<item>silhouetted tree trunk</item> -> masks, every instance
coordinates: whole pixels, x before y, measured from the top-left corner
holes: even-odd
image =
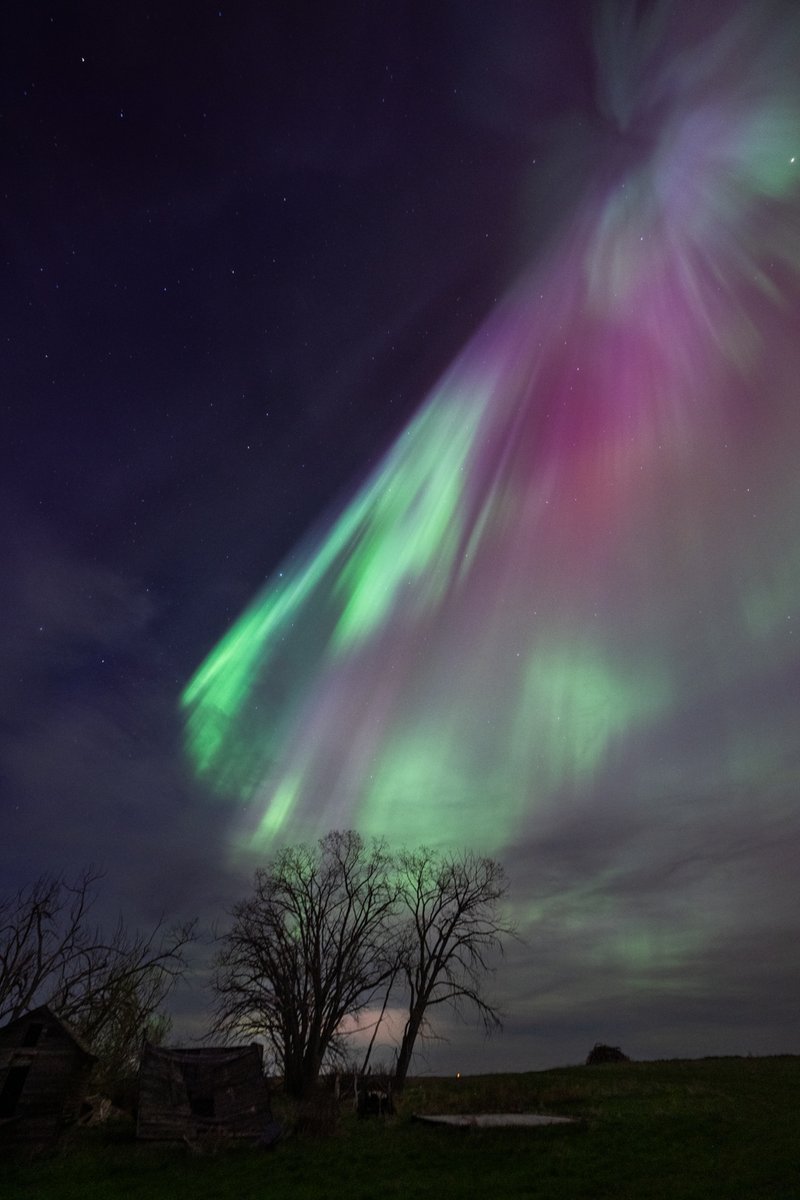
[[[409,998],[408,1014],[395,1065],[393,1089],[397,1094],[403,1089],[418,1037],[424,1032],[431,1008],[445,1003],[460,1012],[467,1006],[476,1010],[487,1032],[501,1027],[499,1013],[480,991],[493,953],[502,950],[502,936],[513,933],[512,927],[504,921],[499,907],[507,887],[502,866],[494,860],[469,853],[454,856],[424,848],[399,855],[400,901],[408,916],[401,961]]]

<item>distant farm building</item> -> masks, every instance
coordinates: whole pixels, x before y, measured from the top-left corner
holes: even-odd
[[[257,1044],[239,1047],[176,1049],[158,1047],[147,1043],[140,1064],[137,1137],[144,1140],[189,1141],[211,1135],[257,1140],[267,1138],[273,1126],[269,1094],[263,1071],[262,1048]]]
[[[0,1030],[0,1151],[20,1148],[35,1151],[55,1145],[64,1129],[77,1119],[92,1068],[96,1059],[73,1030],[46,1006],[41,1006],[12,1021]]]

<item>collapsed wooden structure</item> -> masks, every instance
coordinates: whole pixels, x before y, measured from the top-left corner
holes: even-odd
[[[268,1086],[263,1072],[263,1050],[258,1044],[234,1047],[179,1049],[159,1047],[146,1043],[140,1064],[137,1137],[144,1140],[192,1140],[212,1136],[261,1140],[268,1136],[273,1126]]]
[[[27,1150],[33,1153],[54,1146],[65,1129],[78,1118],[82,1101],[96,1057],[83,1043],[77,1033],[46,1006],[41,1006],[10,1022],[0,1030],[0,1151]]]

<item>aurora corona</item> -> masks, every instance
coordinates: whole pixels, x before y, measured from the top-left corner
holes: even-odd
[[[531,830],[547,831],[557,810],[580,813],[621,787],[638,811],[657,811],[690,775],[695,785],[744,794],[769,762],[776,775],[794,770],[785,741],[759,728],[751,698],[798,662],[792,622],[800,579],[800,436],[798,311],[800,126],[797,19],[781,6],[744,4],[704,20],[687,5],[655,5],[639,20],[632,5],[605,9],[597,24],[598,104],[609,132],[607,164],[587,184],[570,222],[477,331],[375,471],[326,530],[297,549],[203,663],[183,693],[188,751],[197,773],[221,795],[241,801],[233,843],[260,851],[274,840],[351,827],[401,843],[466,843],[497,854]]]

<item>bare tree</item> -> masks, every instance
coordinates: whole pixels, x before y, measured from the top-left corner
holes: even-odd
[[[215,1030],[239,1035],[262,1036],[270,1043],[290,1094],[303,1097],[316,1081],[326,1052],[334,1047],[343,1017],[359,1012],[393,970],[395,894],[391,859],[382,843],[373,841],[368,847],[356,832],[332,832],[312,847],[302,845],[282,851],[266,868],[256,871],[253,895],[232,908],[233,926],[222,937],[213,983],[216,1014]]]
[[[90,919],[100,873],[89,867],[71,881],[62,876],[44,875],[6,900],[0,900],[0,1022],[12,1020],[38,1004],[47,1003],[59,1016],[70,1021],[101,1057],[112,1053],[120,1062],[135,1055],[143,1034],[164,1023],[158,1011],[185,967],[184,951],[194,937],[194,922],[168,930],[160,920],[149,934],[128,931],[121,918],[108,936]]]
[[[469,1006],[476,1010],[488,1034],[501,1026],[498,1010],[485,998],[481,990],[484,977],[491,971],[491,957],[502,948],[502,936],[514,933],[513,927],[504,921],[499,907],[507,888],[503,867],[497,861],[465,852],[458,855],[441,854],[425,847],[401,853],[398,859],[401,903],[408,917],[400,960],[408,995],[408,1013],[396,1061],[393,1083],[395,1093],[403,1089],[417,1038],[425,1031],[431,1008],[444,1004],[460,1011]]]

